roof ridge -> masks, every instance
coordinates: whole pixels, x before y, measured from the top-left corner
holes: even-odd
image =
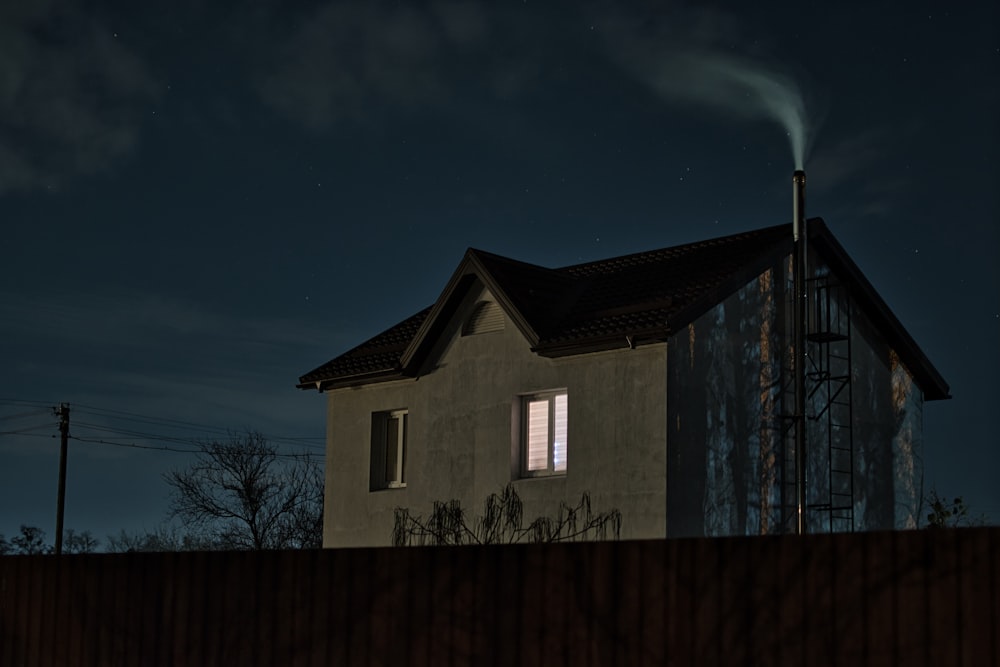
[[[611,257],[560,267],[556,270],[574,275],[581,274],[583,269],[598,268],[604,265],[622,263],[629,259],[648,258],[650,262],[666,253],[710,247],[721,242],[729,243],[744,240],[750,237],[768,234],[782,228],[791,229],[791,222],[762,228],[696,241]],[[635,264],[629,261],[630,265]]]
[[[477,275],[517,325],[535,353],[548,358],[663,341],[766,269],[777,267],[792,250],[791,222],[708,239],[557,268],[550,268],[470,247],[436,303],[301,377],[299,387],[321,389],[410,377],[431,351],[430,341],[443,330],[443,323],[456,313],[456,291],[466,290]],[[820,218],[807,219],[810,247],[854,293],[852,299],[900,355],[929,400],[948,397],[948,385]]]
[[[472,247],[469,247],[466,252],[467,256],[471,254],[481,259],[496,260],[519,265],[545,271],[559,271],[552,268],[506,256]]]

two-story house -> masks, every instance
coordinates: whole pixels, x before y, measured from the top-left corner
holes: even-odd
[[[397,506],[426,514],[434,501],[456,499],[475,513],[485,497],[513,480],[529,517],[554,513],[561,500],[572,504],[588,491],[598,512],[616,507],[622,514],[622,538],[787,533],[796,507],[792,422],[792,225],[780,226],[552,270],[470,248],[434,304],[300,377],[299,388],[327,393],[325,546],[389,545]],[[949,398],[946,383],[820,219],[809,221],[805,514],[809,530],[867,530],[915,526],[922,492],[921,435],[923,402]]]

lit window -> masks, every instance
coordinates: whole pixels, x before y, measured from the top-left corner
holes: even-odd
[[[561,391],[531,395],[522,398],[522,458],[521,471],[523,476],[540,476],[565,473],[567,468],[568,400],[567,392]]]
[[[408,410],[395,410],[384,412],[378,412],[372,414],[371,446],[370,491],[391,488],[401,488],[406,486],[405,480],[406,449],[408,425]]]

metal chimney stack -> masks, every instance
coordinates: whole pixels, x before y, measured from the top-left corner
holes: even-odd
[[[796,243],[800,238],[804,238],[806,230],[805,209],[805,192],[806,176],[804,170],[795,170],[793,174],[793,236]]]
[[[805,187],[806,179],[804,170],[796,170],[793,174],[793,237],[794,241],[793,260],[794,317],[793,330],[795,407],[794,411],[795,441],[796,534],[806,534],[806,512],[806,391],[805,382],[808,297],[806,280],[807,272],[807,236],[805,212]]]

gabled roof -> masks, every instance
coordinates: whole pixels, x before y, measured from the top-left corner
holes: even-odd
[[[663,341],[793,251],[791,225],[786,224],[699,242],[554,269],[545,268],[470,248],[436,303],[301,377],[299,387],[325,389],[414,376],[468,291],[477,280],[489,290],[538,355],[555,357]],[[854,299],[902,359],[929,400],[949,397],[946,383],[820,219],[808,223],[810,246],[823,257],[835,275],[848,282]]]
[[[320,383],[335,380],[340,384],[350,384],[357,381],[371,382],[383,377],[391,379],[400,375],[399,358],[433,308],[427,307],[416,314],[300,377],[300,388],[322,388]]]

